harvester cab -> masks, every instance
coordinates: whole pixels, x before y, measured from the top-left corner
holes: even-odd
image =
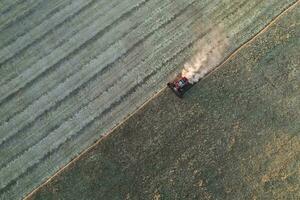
[[[189,80],[185,77],[179,76],[172,82],[170,82],[167,84],[168,86],[178,97],[182,98],[184,93],[193,85],[188,81]]]

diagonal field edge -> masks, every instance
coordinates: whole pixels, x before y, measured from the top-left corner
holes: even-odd
[[[78,160],[86,153],[96,146],[109,135],[111,134],[118,128],[122,125],[130,118],[134,115],[140,110],[147,104],[161,94],[167,87],[165,86],[157,92],[145,102],[140,106],[131,114],[129,115],[122,121],[108,132],[101,138],[92,145],[82,152],[76,157],[58,171],[53,175],[46,181],[26,196],[25,196],[24,200],[28,200],[31,196],[52,180],[59,175],[66,169]],[[298,0],[292,3],[291,4],[271,20],[264,28],[259,31],[251,38],[245,42],[239,47],[230,54],[216,67],[207,74],[203,79],[207,78],[210,74],[218,70],[226,63],[236,55],[240,50],[244,48],[250,44],[258,37],[269,29],[269,27],[273,25],[279,18],[291,10],[298,5],[299,1],[299,0]]]

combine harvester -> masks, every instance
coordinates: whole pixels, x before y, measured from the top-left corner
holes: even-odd
[[[185,77],[184,77],[181,75],[177,76],[173,81],[167,84],[170,89],[180,98],[182,98],[185,92],[190,89],[193,85],[193,84],[189,82],[189,80]]]

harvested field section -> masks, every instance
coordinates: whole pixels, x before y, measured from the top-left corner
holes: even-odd
[[[4,8],[1,16],[0,47],[0,192],[1,198],[10,199],[19,198],[33,189],[95,141],[143,103],[164,85],[169,75],[181,68],[181,64],[190,56],[192,43],[200,39],[204,39],[216,25],[221,23],[232,44],[224,56],[224,58],[262,29],[275,17],[296,1],[225,1],[221,4],[217,1],[204,1],[186,0],[182,1],[136,0],[106,0],[98,1],[94,0],[82,1],[55,0],[53,1],[36,1],[30,5],[28,1],[11,3],[10,7]]]
[[[35,9],[42,3],[42,0],[29,0],[27,1],[23,1],[15,3],[17,4],[12,5],[1,13],[0,24],[0,31],[4,29],[12,23],[26,17],[29,14]]]

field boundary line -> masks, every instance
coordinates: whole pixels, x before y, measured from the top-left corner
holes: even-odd
[[[40,185],[35,189],[24,197],[24,200],[29,200],[30,197],[48,183],[52,181],[53,179],[59,175],[66,169],[78,160],[84,155],[92,149],[94,148],[105,139],[113,132],[118,128],[124,124],[130,118],[142,109],[146,105],[151,101],[160,95],[167,87],[168,86],[165,86],[159,90],[152,96],[141,105],[133,112],[126,117],[114,127],[106,133],[103,134],[100,139],[99,139],[91,145],[91,146],[84,150],[80,153],[67,164],[59,169],[56,173],[49,177],[45,182]],[[289,5],[281,12],[277,15],[267,24],[259,31],[252,37],[246,41],[242,44],[230,54],[216,67],[203,77],[203,79],[207,78],[208,76],[216,71],[220,68],[232,58],[242,49],[249,45],[251,43],[257,38],[264,33],[281,17],[286,13],[293,9],[295,7],[296,7],[300,0],[297,0]]]

